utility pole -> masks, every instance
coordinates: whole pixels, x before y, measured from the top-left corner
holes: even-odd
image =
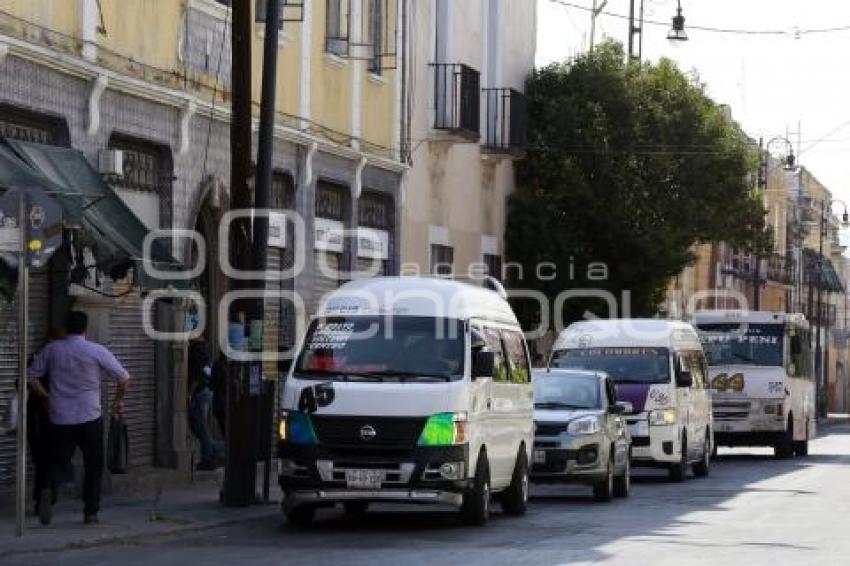
[[[816,395],[817,402],[816,411],[819,418],[826,416],[825,384],[821,346],[821,334],[824,327],[823,323],[822,286],[823,258],[823,250],[825,223],[826,207],[826,202],[821,200],[821,213],[819,227],[819,246],[816,277],[816,292],[817,324],[815,354],[816,368],[816,386],[817,390]]]
[[[281,19],[280,0],[267,0],[264,43],[260,124],[258,143],[257,174],[254,201],[254,210],[265,211],[269,210],[272,178],[277,70],[278,38]],[[264,469],[263,498],[268,500],[271,462],[271,411],[260,410],[260,406],[270,409],[273,405],[271,397],[274,393],[274,388],[261,387],[265,403],[260,404],[252,402],[252,438],[263,441]],[[263,213],[254,216],[253,269],[258,272],[267,270],[267,257],[269,217]],[[264,328],[265,311],[264,298],[260,297],[254,300],[250,318],[251,322],[252,343],[259,344],[262,353],[265,344],[262,333]],[[265,289],[265,280],[257,282],[259,288]],[[256,332],[261,333],[256,337],[252,334]]]
[[[593,51],[595,44],[596,21],[599,16],[607,5],[608,0],[601,0],[601,4],[598,0],[594,0],[591,15],[591,24],[589,44],[589,52]]]
[[[234,0],[231,4],[232,16],[231,40],[232,58],[231,74],[232,96],[232,114],[230,130],[231,154],[231,209],[236,210],[250,209],[252,202],[250,182],[251,172],[252,137],[251,46],[253,27],[249,0]],[[255,455],[249,442],[249,414],[248,391],[249,369],[245,363],[230,363],[229,380],[227,388],[227,406],[226,429],[227,457],[222,498],[222,503],[227,506],[246,506],[255,498]],[[247,270],[251,265],[251,226],[248,218],[235,220],[230,232],[229,255],[231,265],[238,269]],[[241,330],[243,341],[246,309],[243,303],[236,301],[231,306],[229,317],[229,329]],[[246,288],[245,281],[230,281],[230,288]]]
[[[642,39],[644,11],[644,0],[640,0],[639,13],[639,21],[637,25],[635,21],[636,13],[635,0],[630,0],[629,21],[628,48],[628,56],[630,61],[635,58],[635,35],[640,34],[637,59],[640,60],[642,56],[642,49],[643,39]]]

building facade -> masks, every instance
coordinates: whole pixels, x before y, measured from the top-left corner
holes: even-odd
[[[410,2],[411,41],[410,50],[411,103],[410,110],[411,167],[405,185],[402,224],[402,260],[405,272],[465,275],[485,271],[501,277],[507,198],[515,188],[514,164],[525,148],[526,123],[525,82],[535,66],[536,2],[532,0],[426,0]]]
[[[230,203],[230,2],[213,0],[3,0],[0,4],[0,133],[4,138],[77,149],[148,230],[196,230],[207,240],[207,269],[189,284],[205,297],[209,340],[216,350],[220,328],[217,303],[228,289],[218,261],[218,226]],[[289,238],[268,251],[269,270],[285,270],[294,263],[296,245],[305,250],[303,269],[268,286],[299,293],[309,313],[324,292],[362,272],[398,273],[401,255],[401,182],[407,167],[402,152],[403,86],[400,47],[404,45],[401,0],[286,0],[279,42],[272,207],[293,211],[305,221],[301,242]],[[59,326],[69,308],[88,310],[93,320],[92,337],[113,349],[135,380],[126,404],[131,433],[131,463],[137,470],[156,465],[186,469],[191,461],[186,422],[185,343],[152,341],[143,330],[142,300],[149,289],[136,286],[132,277],[114,279],[93,267],[75,284],[53,267],[32,277],[30,351],[40,348],[49,326]],[[267,302],[265,339],[269,348],[284,350],[295,342],[296,310],[288,302]],[[252,33],[253,96],[258,113],[264,29],[264,0],[251,0],[255,24]],[[19,362],[11,342],[0,366],[0,398],[10,396]],[[153,314],[161,328],[180,327],[184,312],[198,307],[158,305]],[[14,440],[0,438],[0,485],[12,482]],[[16,335],[17,304],[0,306],[0,327],[6,336]],[[171,249],[177,259],[194,265],[194,248],[182,239]],[[273,365],[267,377],[276,378]]]

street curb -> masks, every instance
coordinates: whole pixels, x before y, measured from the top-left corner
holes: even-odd
[[[157,519],[147,523],[170,523],[174,525],[181,525],[173,529],[133,534],[126,534],[104,535],[98,538],[84,539],[64,543],[48,548],[43,547],[0,551],[0,560],[22,556],[47,554],[61,552],[68,550],[82,550],[118,544],[131,545],[143,540],[153,540],[215,528],[225,527],[269,516],[277,516],[278,512],[270,510],[266,515],[260,513],[242,517],[197,522],[164,515]]]

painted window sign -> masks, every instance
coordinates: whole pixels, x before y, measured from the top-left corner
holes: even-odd
[[[311,339],[309,346],[310,349],[329,349],[334,350],[344,348],[354,331],[354,322],[320,322],[316,327]]]
[[[587,357],[604,356],[653,356],[666,354],[667,350],[664,348],[642,347],[601,347],[597,348],[589,348],[569,351],[570,356],[576,357],[589,356]]]

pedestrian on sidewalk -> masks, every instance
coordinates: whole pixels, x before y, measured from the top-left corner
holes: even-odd
[[[37,396],[48,398],[51,427],[49,486],[40,492],[38,505],[40,522],[46,525],[51,522],[53,498],[77,447],[82,451],[84,463],[84,523],[89,524],[98,523],[104,455],[104,432],[100,388],[101,377],[103,373],[118,384],[111,408],[113,414],[121,413],[122,401],[127,391],[130,375],[110,351],[102,345],[86,340],[88,317],[84,312],[74,311],[67,317],[67,337],[50,343],[34,361],[28,373],[29,382]],[[39,380],[47,375],[49,370],[50,390],[46,392]]]
[[[211,362],[209,346],[201,334],[194,334],[190,340],[188,350],[188,363],[189,417],[191,431],[201,444],[201,462],[197,465],[197,470],[214,470],[220,466],[220,447],[213,437],[209,424],[209,419],[214,397],[210,382],[211,374]]]

